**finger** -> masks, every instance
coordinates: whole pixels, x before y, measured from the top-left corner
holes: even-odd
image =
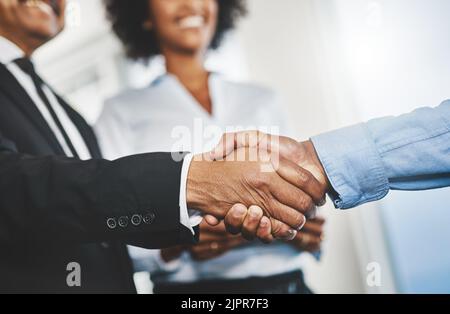
[[[314,208],[312,201],[308,196],[303,194],[295,188],[287,184],[280,182],[279,190],[273,192],[275,198],[271,201],[269,203],[270,208],[267,209],[271,212],[271,217],[285,224],[298,231],[303,227],[306,221],[306,218],[303,212],[310,214],[313,209],[303,210],[310,206]],[[284,205],[286,204],[292,204],[290,205]],[[292,207],[293,204],[296,207]]]
[[[326,221],[326,219],[322,217],[319,216],[309,221],[315,224],[321,225],[321,226],[325,225]]]
[[[4,1],[0,1],[0,8],[5,8],[10,9],[10,7],[15,6],[19,5],[18,4],[18,0],[2,0]]]
[[[220,242],[210,241],[212,242],[207,242],[201,243],[191,247],[188,252],[190,252],[197,255],[204,255],[215,254],[219,251],[221,247]]]
[[[211,226],[215,226],[219,225],[221,221],[219,220],[215,217],[210,215],[206,215],[204,218],[204,221]]]
[[[190,254],[193,260],[198,261],[206,261],[212,259],[216,257],[221,253],[217,252],[214,252],[210,250],[203,250],[195,249],[190,252]]]
[[[206,221],[203,221],[200,225],[200,232],[203,233],[208,233],[220,236],[223,236],[228,235],[227,230],[226,232],[225,224],[222,222],[221,221],[218,225],[214,226],[209,225]]]
[[[313,199],[306,193],[296,186],[292,184],[285,179],[278,175],[271,180],[270,190],[272,194],[277,200],[286,205],[299,211],[303,214],[309,218],[315,216],[316,212],[316,206]]]
[[[225,234],[218,234],[207,232],[201,232],[200,235],[200,243],[214,242],[221,241],[227,241],[236,237],[238,237],[227,233]]]
[[[227,232],[236,235],[241,233],[242,227],[245,219],[247,215],[247,208],[245,205],[239,204],[235,204],[227,214],[224,220]]]
[[[302,230],[304,232],[318,237],[322,236],[323,232],[323,226],[318,224],[311,223],[311,221],[308,221]]]
[[[228,133],[224,134],[221,139],[219,143],[214,150],[210,152],[210,156],[212,160],[219,160],[231,154],[234,150],[245,147],[253,148],[267,142],[268,135],[264,133],[257,131],[242,131],[244,132]]]
[[[163,261],[168,262],[172,261],[176,259],[179,259],[183,253],[186,249],[185,247],[181,246],[177,246],[175,247],[164,249],[160,251],[160,255],[163,260]]]
[[[274,237],[272,234],[271,222],[269,218],[265,216],[261,218],[260,224],[257,231],[257,236],[263,243],[268,244],[272,243],[274,241]]]
[[[300,231],[297,236],[301,239],[302,239],[305,244],[308,245],[317,245],[321,243],[322,242],[321,237],[312,235],[306,232],[302,231]]]
[[[322,184],[308,171],[289,160],[284,158],[279,158],[278,165],[274,165],[277,172],[282,178],[297,187],[304,192],[313,199],[314,203],[318,206],[322,204],[325,197],[326,191]]]
[[[219,251],[224,248],[225,244],[229,241],[231,241],[227,239],[225,242],[222,238],[222,240],[216,240],[218,241],[213,240],[209,241],[204,241],[191,247],[189,250],[190,251],[198,254],[202,254],[208,252],[215,252]]]
[[[239,237],[234,238],[222,243],[223,243],[223,247],[221,249],[222,253],[225,253],[248,242],[247,240],[242,237],[239,236]]]
[[[263,211],[260,207],[256,206],[251,206],[249,209],[248,213],[244,221],[243,227],[241,232],[244,239],[251,241],[255,239],[261,219],[264,216]]]
[[[225,133],[221,138],[219,142],[216,146],[213,151],[210,152],[210,156],[212,160],[220,160],[232,153],[235,149],[236,144],[235,143],[236,133]]]
[[[312,210],[309,212],[305,214],[305,215],[307,219],[308,220],[315,219],[315,218],[317,214],[317,208],[315,205]]]
[[[235,237],[237,238],[230,239],[226,241],[215,241],[202,243],[198,245],[192,247],[189,251],[192,257],[196,260],[207,260],[218,257],[222,255],[235,248],[240,246],[246,242],[242,237]]]
[[[311,235],[302,231],[303,232],[299,232],[298,237],[297,235],[298,244],[301,249],[306,249],[309,251],[314,251],[318,249],[320,249],[322,241],[321,237],[313,236]]]
[[[297,237],[298,231],[285,224],[278,220],[272,218],[271,221],[272,231],[272,235],[277,239],[285,241],[291,241]]]

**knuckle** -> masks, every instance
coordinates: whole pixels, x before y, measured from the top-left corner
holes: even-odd
[[[270,186],[270,182],[267,177],[262,174],[259,171],[258,173],[253,175],[252,184],[253,182],[254,187],[261,190],[266,189]]]
[[[307,172],[303,169],[298,169],[298,176],[297,174],[299,185],[303,186],[307,186],[310,183],[311,179],[310,175],[306,173]]]
[[[298,208],[296,209],[302,212],[304,212],[306,207],[307,207],[307,202],[306,197],[302,195],[302,196],[298,198],[297,205]]]
[[[311,210],[313,207],[313,202],[311,198],[306,196],[304,196],[299,199],[299,206],[300,206],[299,210],[303,212],[307,212]]]
[[[276,234],[277,237],[281,239],[285,239],[289,238],[290,234],[290,228],[286,227],[288,226],[281,225],[278,230]]]
[[[270,218],[274,217],[277,218],[281,218],[280,215],[279,211],[276,210],[278,206],[278,202],[272,197],[269,197],[264,201],[265,205],[265,214]],[[274,227],[273,225],[272,228]]]

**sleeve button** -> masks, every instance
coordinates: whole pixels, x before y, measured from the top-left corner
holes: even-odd
[[[148,225],[152,224],[154,222],[155,218],[155,214],[153,213],[147,213],[143,218],[143,222]]]
[[[125,228],[128,227],[129,223],[129,218],[127,216],[124,216],[120,217],[118,221],[119,225],[121,228]]]
[[[137,214],[136,214],[132,216],[131,221],[132,225],[138,227],[136,226],[140,226],[142,222],[142,216]]]
[[[109,229],[113,230],[117,228],[117,222],[115,218],[111,218],[107,219],[107,225]]]

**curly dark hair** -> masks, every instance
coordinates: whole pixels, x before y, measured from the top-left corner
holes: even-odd
[[[149,59],[156,55],[160,54],[160,50],[157,41],[156,37],[152,31],[143,28],[143,24],[148,18],[149,7],[148,0],[103,0],[106,8],[108,18],[112,25],[112,29],[122,42],[124,44],[127,56],[133,59]],[[246,15],[247,11],[246,7],[245,0],[217,0],[219,7],[217,29],[209,48],[214,49],[218,48],[226,32],[234,28],[238,19]]]

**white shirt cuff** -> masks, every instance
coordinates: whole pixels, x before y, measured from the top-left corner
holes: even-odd
[[[184,159],[182,169],[180,189],[180,197],[179,201],[180,213],[180,223],[191,231],[194,236],[195,232],[193,228],[199,225],[203,219],[203,218],[200,212],[195,210],[188,210],[187,205],[187,182],[190,166],[194,156],[193,154],[188,154]]]

